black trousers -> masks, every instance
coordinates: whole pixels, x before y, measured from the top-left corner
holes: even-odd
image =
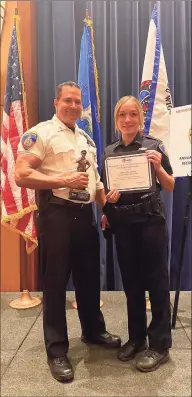
[[[169,285],[167,261],[168,253],[168,235],[165,220],[160,217],[152,217],[143,222],[132,223],[128,226],[124,227],[120,227],[116,229],[115,237],[118,259],[121,272],[123,285],[127,300],[128,322],[129,339],[142,344],[148,334],[149,343],[149,347],[161,351],[171,347],[172,342],[171,335],[171,324],[170,301]],[[147,329],[146,306],[145,291],[149,291],[149,295],[151,304],[152,321]]]
[[[66,288],[71,272],[73,279],[79,316],[83,333],[88,337],[91,338],[105,332],[105,325],[102,313],[100,310],[100,254],[99,237],[95,221],[93,215],[91,204],[84,205],[83,208],[61,206],[56,204],[50,204],[45,212],[39,215],[40,229],[43,239],[46,261],[43,280],[43,320],[44,336],[47,355],[52,358],[64,356],[68,350],[69,344],[67,331],[66,314]]]

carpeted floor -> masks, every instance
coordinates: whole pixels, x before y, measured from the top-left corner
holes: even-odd
[[[145,396],[151,397],[160,396],[191,396],[191,292],[181,292],[180,297],[178,316],[176,328],[173,332],[173,347],[170,351],[171,360],[154,372],[145,374],[135,370],[134,361],[124,363],[117,360],[117,350],[111,351],[96,347],[88,347],[80,341],[81,331],[77,311],[70,306],[74,296],[74,292],[67,292],[67,309],[68,329],[70,341],[70,347],[68,355],[73,365],[75,372],[75,380],[68,384],[62,384],[53,379],[47,365],[43,339],[42,324],[42,306],[25,310],[17,310],[10,308],[9,302],[21,295],[17,293],[1,293],[1,300],[1,379],[1,396],[35,397],[50,396]],[[102,292],[101,297],[104,302],[103,311],[108,331],[119,334],[124,343],[127,339],[127,319],[124,292]],[[150,321],[151,314],[148,310],[148,320]],[[41,296],[41,293],[34,293],[35,296]],[[172,292],[172,303],[174,297]]]

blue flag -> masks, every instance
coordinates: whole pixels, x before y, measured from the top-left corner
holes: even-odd
[[[81,41],[80,54],[79,66],[78,79],[78,83],[81,88],[82,92],[82,103],[83,107],[82,118],[77,121],[78,126],[82,129],[94,140],[97,150],[97,159],[99,172],[101,169],[102,143],[100,128],[100,105],[98,83],[98,76],[95,55],[94,48],[93,31],[92,20],[88,17],[84,19],[85,24]]]

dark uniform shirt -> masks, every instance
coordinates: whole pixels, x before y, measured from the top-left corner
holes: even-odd
[[[173,175],[173,171],[169,161],[168,155],[166,153],[163,143],[159,140],[151,136],[147,136],[141,135],[139,131],[131,143],[125,146],[121,139],[109,145],[105,150],[104,154],[109,155],[117,153],[117,154],[121,153],[123,154],[132,151],[136,151],[142,149],[155,150],[161,153],[162,155],[161,165],[169,175]],[[141,195],[144,193],[123,193],[116,204],[120,205],[127,204],[133,204],[137,203],[141,201]],[[157,194],[159,194],[161,189],[162,189],[161,185],[157,182]]]

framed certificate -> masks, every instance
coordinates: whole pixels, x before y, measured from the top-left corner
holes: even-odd
[[[140,151],[137,151],[125,153],[112,154],[103,156],[103,170],[104,184],[106,192],[115,189],[122,193],[144,192],[155,191],[156,189],[156,177],[154,168],[152,164],[148,161],[144,150]]]

